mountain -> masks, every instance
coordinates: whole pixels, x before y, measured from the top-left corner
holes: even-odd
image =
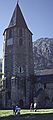
[[[38,71],[48,69],[53,69],[53,38],[41,38],[33,42],[33,48],[34,62],[34,71],[37,71],[40,70]]]

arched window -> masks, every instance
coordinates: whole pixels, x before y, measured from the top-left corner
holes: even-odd
[[[18,73],[23,73],[24,71],[23,72],[23,67],[20,67],[19,65],[18,69]]]
[[[29,48],[30,46],[30,41],[29,43]]]
[[[19,31],[19,35],[21,38],[22,34],[22,29],[20,27]]]
[[[21,72],[21,66],[20,68],[20,74]]]
[[[46,83],[44,83],[44,90],[46,87]]]
[[[22,46],[23,44],[23,39],[21,37],[19,40],[19,45]]]

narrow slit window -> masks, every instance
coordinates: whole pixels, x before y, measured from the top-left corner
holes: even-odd
[[[21,72],[21,66],[20,68],[20,74]]]

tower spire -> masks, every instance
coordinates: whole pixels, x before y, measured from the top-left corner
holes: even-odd
[[[12,27],[16,25],[20,27],[22,26],[27,27],[27,25],[24,18],[20,8],[18,2],[20,1],[18,0],[17,1],[17,3],[14,11],[10,22],[8,27]]]
[[[19,2],[19,0],[17,0],[17,5]]]

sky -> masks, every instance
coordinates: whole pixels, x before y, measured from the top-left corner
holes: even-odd
[[[20,7],[26,22],[28,27],[32,32],[33,34],[33,41],[37,40],[38,39],[43,37],[43,38],[47,37],[49,38],[53,38],[53,0],[19,0],[19,5]],[[17,2],[17,0],[0,0],[0,58],[4,57],[3,56],[3,43],[4,39],[3,34],[4,31],[8,26],[14,10]]]

